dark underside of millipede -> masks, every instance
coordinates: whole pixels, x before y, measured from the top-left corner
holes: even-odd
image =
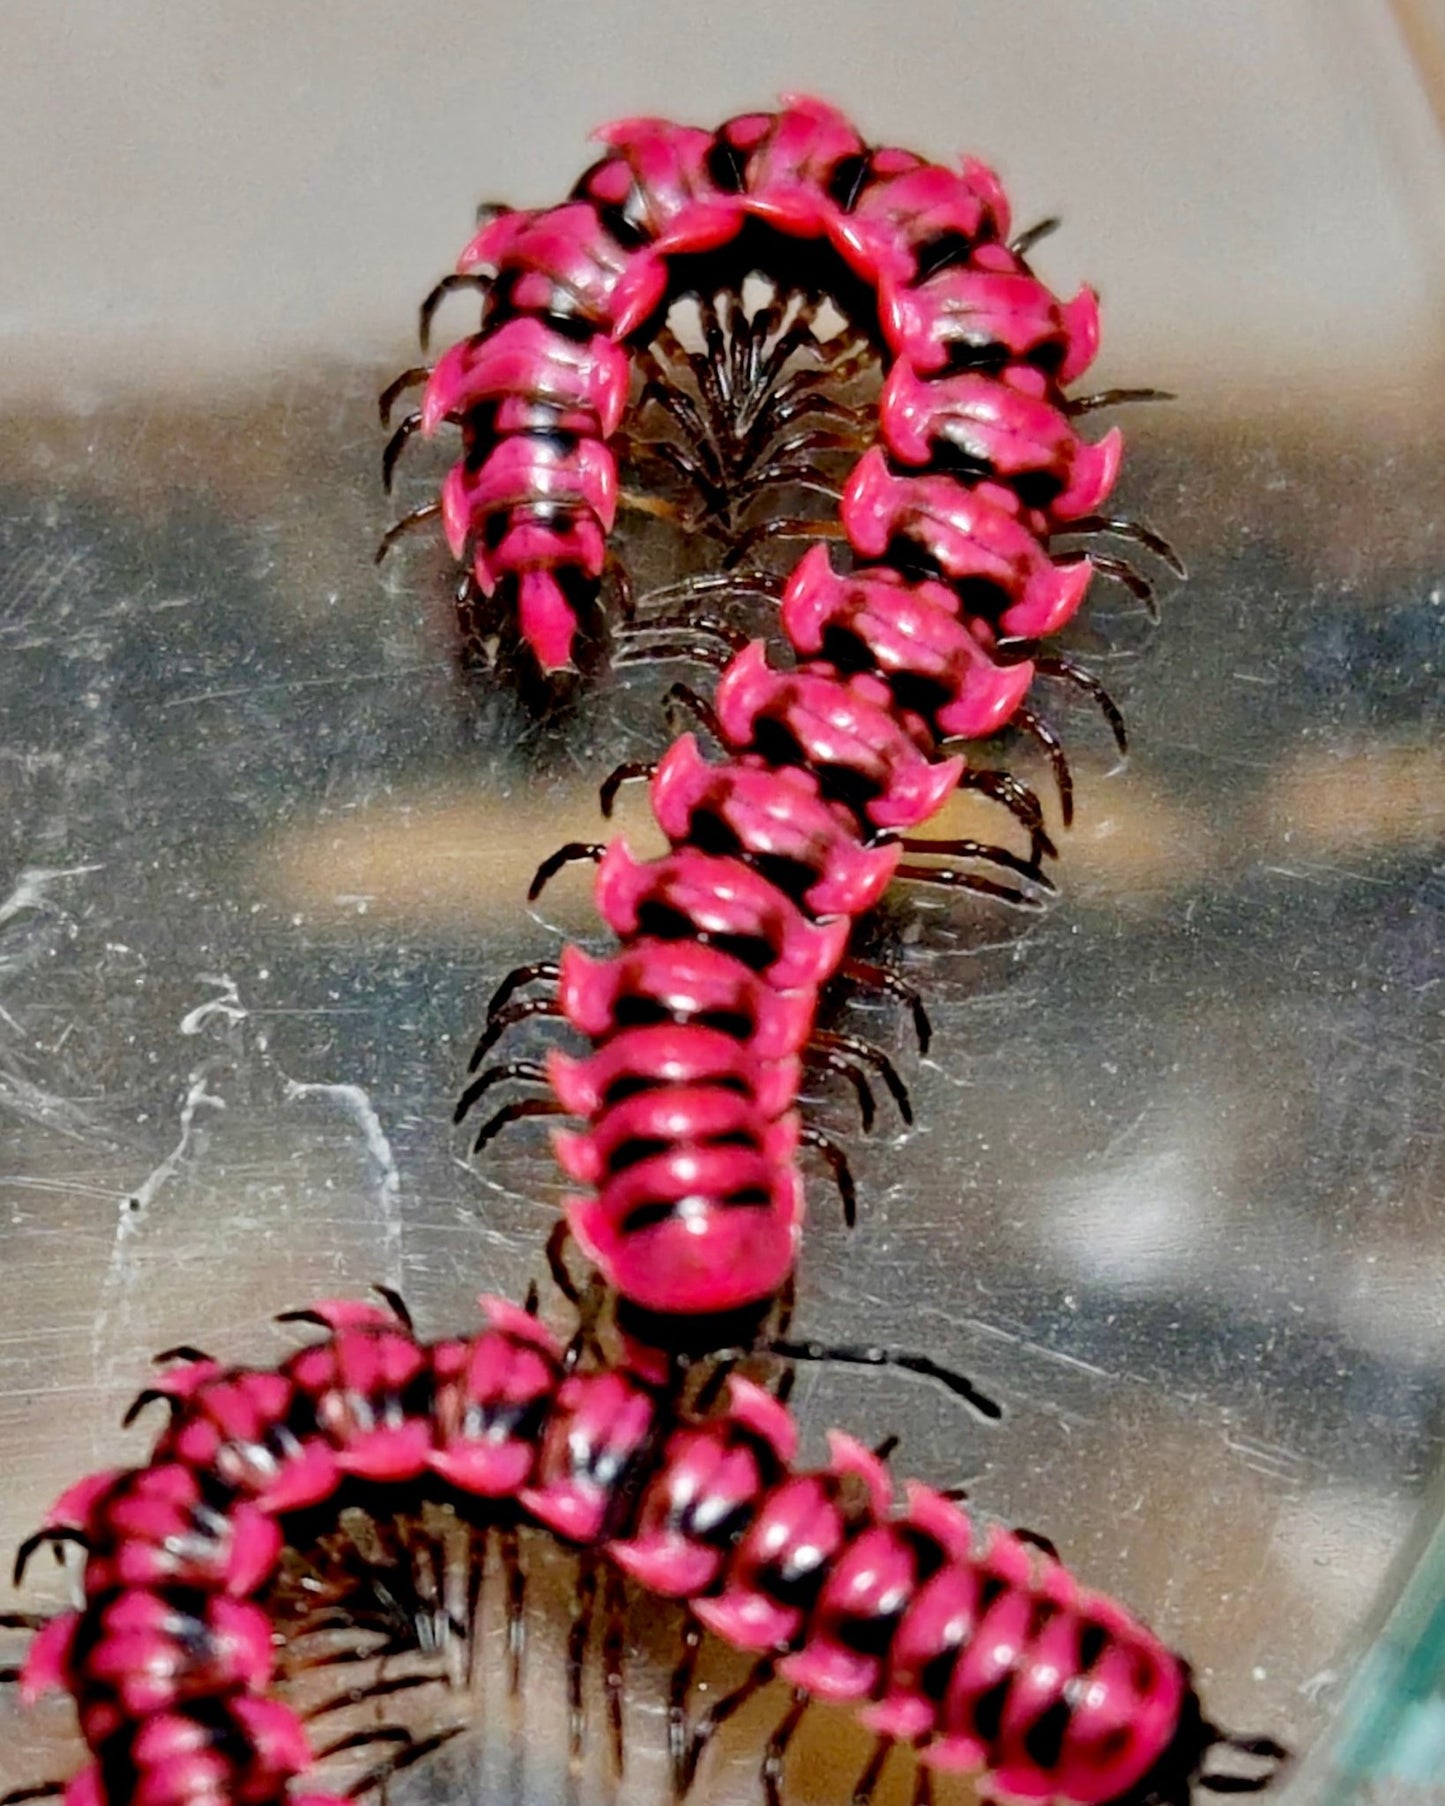
[[[565,713],[602,669],[668,663],[716,673],[750,637],[770,635],[785,576],[807,542],[825,540],[840,571],[854,562],[837,517],[842,484],[862,453],[875,443],[883,355],[874,297],[837,256],[815,241],[791,240],[755,223],[720,253],[674,259],[668,300],[637,335],[629,405],[614,445],[621,487],[617,529],[599,593],[581,585],[572,599],[582,631],[575,677],[553,675],[540,685],[517,636],[514,601],[504,589],[487,599],[468,571],[456,586],[457,649],[462,670],[502,674],[536,710]],[[1153,617],[1155,584],[1137,565],[1107,547],[1120,538],[1182,573],[1173,549],[1146,525],[1123,516],[1091,516],[1072,522],[1048,542],[1051,554],[1064,561],[1088,551],[1096,572]],[[1074,653],[1006,639],[992,650],[999,661],[1032,659],[1043,688],[1070,687],[1099,707],[1121,751],[1127,746],[1123,719],[1108,694]],[[1049,705],[1030,697],[1003,739],[1033,743],[1051,768],[1066,825],[1072,813],[1072,773]],[[1162,398],[1159,390],[1110,390],[1061,402],[1075,415],[1128,402]],[[994,790],[1028,828],[1035,865],[1041,849],[1037,802],[1017,808],[1021,788],[1002,775]],[[671,725],[709,716],[689,683],[674,684],[664,704]],[[915,546],[901,542],[888,550],[893,568],[920,579],[935,574]],[[388,482],[414,431],[415,414],[396,433],[383,461]],[[440,298],[471,278],[450,278],[422,305],[425,336]],[[965,481],[989,474],[960,451],[948,467]],[[434,502],[406,516],[386,539],[435,518]],[[1073,643],[1098,645],[1102,613],[1096,604],[1093,626],[1074,630]],[[427,374],[420,366],[400,377],[383,398],[384,414],[407,383]],[[989,750],[973,743],[969,758],[987,788]],[[1025,246],[1055,224],[1048,220],[1015,244]]]
[[[510,1513],[439,1492],[356,1486],[326,1507],[287,1523],[288,1550],[265,1605],[276,1627],[284,1694],[308,1719],[319,1789],[360,1800],[714,1799],[735,1793],[777,1806],[841,1801],[888,1806],[972,1799],[969,1784],[923,1770],[908,1752],[871,1737],[846,1713],[812,1701],[773,1678],[771,1660],[742,1657],[699,1629],[682,1608],[643,1594],[601,1557],[567,1549]]]

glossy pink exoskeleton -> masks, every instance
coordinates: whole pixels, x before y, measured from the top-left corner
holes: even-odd
[[[599,580],[618,497],[608,439],[620,420],[628,356],[655,330],[669,287],[669,258],[778,238],[837,260],[877,298],[878,352],[885,368],[877,437],[844,482],[838,527],[854,569],[838,573],[824,545],[805,550],[784,586],[780,619],[795,658],[791,666],[748,644],[722,669],[709,719],[726,756],[711,761],[684,735],[654,770],[650,801],[671,851],[644,863],[619,840],[601,856],[596,902],[632,973],[659,961],[658,1006],[648,1020],[598,1007],[575,981],[586,965],[568,954],[556,1009],[595,1044],[590,1057],[550,1059],[555,1104],[586,1122],[558,1139],[565,1168],[593,1190],[568,1202],[570,1229],[606,1280],[667,1339],[691,1317],[765,1309],[793,1268],[803,1207],[795,1165],[797,1059],[810,1056],[818,991],[841,970],[855,918],[876,907],[893,875],[926,880],[932,869],[903,864],[907,840],[960,784],[1001,775],[970,772],[952,742],[987,737],[1020,720],[1041,659],[1034,646],[1078,611],[1094,567],[1085,553],[1051,554],[1051,533],[1092,517],[1116,480],[1120,438],[1082,439],[1059,386],[1086,368],[1097,345],[1097,312],[1089,290],[1061,305],[1004,243],[1009,211],[995,176],[973,160],[954,171],[893,148],[869,148],[835,108],[793,96],[777,112],[742,115],[709,134],[653,118],[618,122],[599,133],[607,149],[562,207],[488,221],[460,261],[489,291],[481,329],[436,364],[419,414],[422,430],[459,422],[466,452],[442,487],[446,529],[486,594],[511,581],[541,664],[565,663],[573,580]],[[720,1014],[676,991],[676,948],[703,948],[747,1007]],[[1043,882],[1036,861],[1049,846],[1033,797],[1031,862],[989,848],[1007,868]],[[516,1065],[485,1070],[463,1100],[467,1108]],[[780,1010],[790,1025],[781,1057],[769,1037]]]
[[[346,1483],[368,1482],[378,1503],[398,1489],[517,1509],[573,1546],[597,1551],[655,1595],[685,1602],[695,1620],[738,1649],[770,1657],[784,1682],[853,1709],[879,1737],[913,1744],[925,1766],[981,1773],[1005,1797],[1086,1806],[1149,1806],[1186,1801],[1204,1758],[1217,1743],[1276,1759],[1269,1740],[1231,1741],[1203,1720],[1187,1666],[1120,1605],[1083,1587],[1054,1555],[910,1481],[899,1504],[882,1460],[837,1432],[823,1469],[799,1468],[794,1418],[772,1394],[734,1377],[723,1408],[689,1419],[644,1371],[618,1366],[566,1373],[561,1345],[526,1311],[488,1298],[488,1324],[476,1335],[427,1345],[386,1308],[328,1301],[303,1314],[329,1333],[273,1370],[228,1369],[198,1360],[161,1378],[174,1412],[147,1467],[86,1481],[59,1501],[44,1531],[85,1544],[84,1604],[37,1636],[21,1679],[30,1696],[55,1687],[70,1692],[97,1760],[68,1786],[67,1806],[205,1806],[270,1802],[313,1764],[305,1723],[276,1697],[266,1620],[254,1603],[274,1574],[289,1513],[322,1505]],[[179,1456],[208,1450],[200,1466]]]

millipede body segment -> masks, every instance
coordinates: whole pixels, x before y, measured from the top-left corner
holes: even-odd
[[[604,1364],[570,1372],[560,1343],[526,1309],[485,1299],[488,1322],[477,1334],[421,1343],[394,1301],[388,1307],[330,1301],[293,1315],[324,1326],[326,1338],[269,1369],[229,1369],[189,1351],[141,1401],[160,1396],[171,1416],[146,1466],[98,1475],[65,1494],[18,1560],[45,1541],[77,1541],[84,1548],[83,1601],[36,1636],[19,1678],[27,1696],[59,1687],[74,1697],[82,1733],[95,1756],[65,1791],[66,1806],[271,1806],[297,1787],[308,1786],[315,1757],[305,1718],[276,1695],[275,1653],[265,1604],[288,1526],[352,1486],[401,1497],[426,1487],[472,1522],[533,1522],[582,1552],[595,1551],[654,1595],[685,1602],[693,1619],[802,1694],[854,1707],[881,1740],[912,1745],[928,1768],[986,1772],[1002,1798],[1070,1802],[1070,1806],[1183,1806],[1212,1751],[1222,1747],[1254,1762],[1257,1773],[1203,1774],[1201,1784],[1226,1791],[1255,1791],[1281,1753],[1269,1740],[1228,1738],[1204,1720],[1187,1667],[1121,1606],[1084,1588],[1051,1552],[997,1527],[974,1522],[953,1501],[914,1482],[899,1504],[882,1460],[845,1435],[830,1438],[831,1460],[824,1469],[799,1468],[796,1429],[787,1408],[767,1390],[735,1377],[722,1407],[699,1418],[678,1410],[660,1372]],[[693,1740],[679,1786],[690,1785],[705,1736]],[[292,1791],[291,1801],[320,1806],[327,1796]]]

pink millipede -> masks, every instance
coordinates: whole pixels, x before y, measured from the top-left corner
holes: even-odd
[[[951,614],[989,651],[999,637],[1033,643],[1054,633],[1076,609],[1094,565],[1149,597],[1149,583],[1114,555],[1046,557],[1050,532],[1123,534],[1170,558],[1168,547],[1139,523],[1097,514],[1113,483],[1122,446],[1117,430],[1092,444],[1076,431],[1080,414],[1155,391],[1116,391],[1069,401],[1062,394],[1094,358],[1098,310],[1091,290],[1060,303],[1031,272],[1024,253],[1042,228],[1009,243],[1009,209],[996,175],[972,158],[955,171],[896,148],[869,148],[836,108],[794,95],[774,114],[745,114],[710,132],[648,117],[617,122],[596,134],[608,148],[561,206],[532,211],[495,207],[423,308],[424,340],[440,297],[460,287],[481,295],[481,326],[435,361],[406,371],[382,395],[383,419],[406,389],[422,385],[421,403],[398,426],[383,458],[387,483],[407,442],[455,428],[462,449],[435,498],[387,532],[382,552],[407,528],[439,517],[465,572],[462,607],[489,606],[545,675],[570,670],[598,629],[599,595],[610,573],[628,598],[627,573],[608,547],[620,500],[619,459],[632,445],[631,380],[646,376],[639,407],[655,402],[684,436],[641,447],[680,466],[718,512],[795,485],[820,490],[817,453],[875,443],[844,486],[842,532],[858,561],[946,577],[960,592]],[[866,418],[822,392],[829,357],[854,371],[871,355],[886,373],[876,410]],[[754,268],[796,288],[797,311],[775,305],[744,324],[734,303]],[[667,381],[667,365],[693,368],[703,414],[734,412],[733,443],[709,443],[700,411]],[[669,306],[683,292],[699,297],[706,353],[692,356],[665,325]],[[843,308],[849,329],[828,351],[812,329],[825,294]],[[766,519],[746,540],[818,532],[819,522]],[[930,665],[960,657],[956,632],[928,649]],[[796,353],[819,360],[824,369],[783,374]],[[1023,666],[1009,712],[1018,710],[1032,672]]]
[[[835,1432],[826,1468],[798,1467],[794,1421],[780,1398],[734,1375],[725,1403],[700,1416],[679,1408],[665,1369],[602,1364],[569,1371],[569,1353],[528,1310],[487,1298],[487,1325],[474,1336],[421,1343],[394,1294],[385,1306],[330,1301],[295,1314],[328,1334],[271,1369],[225,1368],[191,1350],[149,1392],[170,1402],[170,1419],[144,1467],[96,1476],[67,1492],[19,1556],[17,1575],[41,1541],[72,1540],[84,1548],[83,1605],[46,1623],[17,1677],[27,1697],[58,1687],[71,1693],[94,1763],[63,1789],[67,1806],[264,1805],[309,1782],[315,1753],[305,1719],[278,1697],[266,1596],[290,1522],[358,1484],[373,1487],[382,1513],[430,1490],[475,1528],[529,1522],[629,1576],[655,1597],[685,1602],[691,1622],[757,1659],[741,1697],[775,1677],[794,1690],[787,1719],[768,1747],[776,1771],[808,1700],[854,1706],[880,1746],[912,1745],[924,1770],[985,1771],[1000,1797],[1103,1806],[1187,1806],[1195,1783],[1212,1792],[1258,1792],[1284,1755],[1271,1738],[1233,1738],[1205,1720],[1187,1666],[1121,1606],[1081,1585],[1046,1544],[972,1520],[948,1497],[910,1482],[900,1506],[882,1457]],[[737,1700],[716,1704],[674,1748],[675,1791],[689,1789],[712,1732]],[[402,1745],[379,1769],[389,1775],[447,1740],[448,1730]],[[673,1693],[686,1697],[697,1633],[685,1639]]]
[[[849,957],[852,928],[894,881],[967,890],[1028,908],[1052,887],[1040,863],[1054,851],[1036,795],[1003,772],[969,765],[965,749],[1011,724],[1029,727],[1055,758],[1068,818],[1068,772],[1053,731],[1026,701],[1037,679],[1065,675],[1099,696],[1124,745],[1118,712],[1085,672],[1039,647],[1079,610],[1099,555],[1049,549],[1054,533],[1119,529],[1163,545],[1139,524],[1098,515],[1119,467],[1121,436],[1085,441],[1063,388],[1094,356],[1099,316],[1090,291],[1059,304],[1006,241],[1009,213],[996,178],[973,160],[956,172],[898,150],[870,150],[832,107],[791,98],[777,114],[748,115],[709,133],[648,118],[604,128],[607,150],[563,207],[490,220],[460,260],[485,293],[482,329],[441,358],[402,437],[454,421],[464,448],[442,491],[449,534],[485,593],[515,579],[522,634],[545,670],[568,661],[575,624],[568,583],[600,583],[616,485],[610,439],[622,417],[628,357],[653,362],[673,290],[742,278],[758,259],[842,270],[886,366],[873,442],[852,462],[831,521],[770,517],[742,534],[837,539],[846,568],[815,542],[784,578],[760,572],[747,581],[776,595],[790,663],[721,622],[665,616],[672,644],[719,671],[712,700],[674,687],[725,755],[710,761],[687,733],[658,762],[623,765],[602,787],[605,810],[623,781],[645,777],[668,853],[640,862],[624,842],[568,844],[541,867],[532,893],[572,860],[597,860],[597,910],[623,945],[602,961],[575,950],[514,972],[493,999],[458,1118],[514,1082],[539,1089],[501,1105],[476,1135],[478,1149],[511,1121],[570,1115],[586,1125],[555,1140],[565,1170],[588,1190],[567,1204],[569,1227],[644,1341],[695,1349],[742,1340],[790,1281],[803,1217],[798,1152],[808,1146],[828,1161],[851,1216],[854,1183],[843,1151],[794,1108],[805,1065],[829,1067],[852,1082],[868,1119],[877,1078],[909,1118],[908,1091],[883,1050],[816,1026],[820,992],[834,980],[903,997],[927,1039],[924,1006],[899,973]],[[694,370],[700,396],[762,392],[784,412],[753,423],[770,482],[787,489],[817,462],[812,430],[786,454],[767,455],[771,418],[783,433],[820,400],[814,389],[789,389],[769,339],[707,302],[703,353],[671,352]],[[928,838],[917,831],[961,787],[1003,802],[1030,836],[1027,856],[981,840]],[[508,1030],[537,1018],[562,1018],[593,1043],[588,1058],[483,1060]],[[780,343],[807,343],[818,284]],[[545,486],[513,482],[533,456],[549,461]],[[726,498],[734,472],[700,473]],[[665,380],[643,391],[666,403]]]
[[[480,330],[387,390],[425,387],[386,451],[387,476],[408,441],[454,426],[463,445],[440,493],[389,533],[439,515],[465,572],[463,607],[489,606],[545,679],[585,662],[609,580],[624,600],[624,662],[685,654],[719,671],[712,699],[676,688],[723,756],[684,733],[658,762],[623,765],[602,786],[605,813],[623,782],[645,778],[668,852],[638,861],[624,843],[567,845],[542,866],[533,891],[572,861],[596,861],[598,911],[622,945],[606,959],[575,950],[513,971],[493,998],[458,1117],[502,1085],[531,1085],[487,1120],[477,1146],[517,1119],[573,1116],[557,1154],[579,1187],[561,1222],[600,1276],[584,1297],[552,1242],[553,1271],[583,1322],[566,1350],[528,1309],[490,1299],[478,1334],[423,1343],[401,1304],[323,1303],[297,1315],[327,1333],[274,1368],[226,1368],[187,1346],[141,1399],[170,1410],[149,1462],[72,1487],[31,1542],[83,1546],[83,1604],[42,1624],[12,1613],[5,1626],[39,1631],[16,1678],[25,1694],[68,1691],[94,1760],[75,1780],[15,1791],[1,1805],[60,1791],[70,1806],[333,1806],[311,1721],[278,1691],[275,1586],[288,1535],[361,1489],[380,1521],[434,1502],[483,1539],[532,1525],[577,1553],[586,1601],[568,1649],[575,1703],[599,1572],[610,1618],[621,1574],[650,1598],[678,1601],[690,1625],[671,1691],[685,1707],[702,1630],[755,1660],[745,1684],[672,1739],[674,1793],[690,1789],[714,1729],[774,1677],[793,1692],[762,1765],[770,1801],[800,1717],[815,1697],[851,1707],[879,1742],[855,1797],[866,1799],[893,1744],[914,1749],[920,1770],[982,1773],[994,1799],[1078,1806],[1187,1806],[1195,1791],[1259,1792],[1285,1756],[1271,1737],[1235,1738],[1205,1718],[1187,1666],[1122,1606],[1083,1587],[1042,1540],[974,1521],[949,1498],[911,1481],[899,1502],[881,1454],[835,1432],[827,1467],[803,1468],[786,1399],[732,1372],[739,1359],[889,1361],[944,1383],[986,1417],[999,1407],[929,1358],[791,1342],[762,1328],[788,1309],[802,1221],[801,1150],[821,1153],[853,1213],[847,1158],[796,1109],[805,1064],[845,1074],[871,1117],[875,1077],[909,1116],[908,1090],[880,1048],[816,1026],[821,991],[836,981],[903,1000],[926,1042],[924,1005],[902,975],[852,952],[853,927],[895,881],[940,884],[1026,907],[1051,887],[1041,863],[1054,852],[1037,796],[1006,773],[968,765],[963,748],[1015,725],[1050,754],[1069,819],[1069,771],[1055,733],[1029,701],[1038,679],[1065,679],[1096,697],[1123,745],[1119,715],[1092,677],[1044,644],[1075,618],[1096,571],[1153,600],[1131,564],[1083,545],[1111,533],[1177,562],[1150,528],[1102,510],[1119,469],[1121,437],[1083,438],[1079,418],[1150,390],[1064,395],[1094,357],[1099,315],[1090,290],[1060,303],[1031,272],[996,177],[970,159],[957,172],[896,149],[870,148],[831,106],[795,96],[711,132],[640,118],[602,129],[605,151],[559,208],[492,212],[423,313],[457,287],[481,293]],[[767,540],[814,540],[793,567],[690,579],[639,613],[612,535],[622,455],[663,465],[690,487],[731,568]],[[963,786],[1003,803],[1028,834],[1029,853],[917,832]],[[504,1034],[533,1018],[561,1018],[592,1043],[587,1055],[482,1062]],[[735,585],[775,601],[788,652],[781,659],[705,608]],[[346,1797],[381,1784],[446,1741],[449,1729],[396,1746]],[[756,268],[802,299],[747,315],[740,287]],[[837,516],[755,515],[753,502],[799,492],[824,498]],[[666,322],[678,295],[696,296],[704,348],[692,351]],[[862,411],[839,394],[870,358],[880,366],[876,404]],[[831,349],[813,331],[825,295],[847,323]],[[621,1352],[601,1347],[595,1308],[606,1288]],[[666,422],[650,443],[629,430],[647,407]],[[666,520],[683,518],[669,495],[639,496]]]

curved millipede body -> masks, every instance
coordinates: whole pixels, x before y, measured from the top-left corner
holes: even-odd
[[[1036,679],[1070,678],[1100,699],[1123,744],[1121,721],[1092,678],[1039,646],[1077,614],[1096,561],[1050,545],[1061,530],[1150,532],[1099,513],[1119,470],[1119,433],[1088,442],[1063,388],[1092,360],[1098,336],[1093,294],[1058,302],[1007,243],[1008,210],[995,177],[973,160],[954,171],[899,150],[871,148],[825,103],[791,97],[776,114],[745,115],[711,133],[644,118],[604,128],[606,151],[562,207],[489,219],[461,259],[486,292],[481,330],[443,356],[426,381],[419,430],[458,422],[464,448],[442,491],[448,529],[484,592],[515,581],[522,634],[544,668],[571,657],[576,584],[599,582],[617,488],[609,435],[621,419],[627,359],[659,337],[669,296],[726,266],[744,273],[770,244],[794,273],[821,257],[867,323],[885,369],[875,433],[840,486],[836,520],[766,520],[757,531],[817,538],[785,577],[756,579],[776,595],[790,663],[714,621],[703,626],[720,670],[712,701],[678,689],[724,755],[711,759],[685,734],[656,766],[624,767],[605,788],[644,774],[669,853],[639,862],[624,843],[566,846],[542,867],[533,891],[572,859],[597,859],[596,904],[622,945],[610,960],[568,949],[558,965],[523,969],[499,992],[472,1066],[516,1023],[559,1015],[594,1044],[588,1058],[550,1057],[550,1095],[500,1104],[476,1141],[530,1115],[574,1115],[585,1126],[556,1138],[563,1165],[588,1191],[568,1203],[570,1230],[642,1331],[675,1348],[738,1339],[737,1313],[761,1317],[791,1276],[803,1211],[796,1098],[808,1064],[847,1075],[871,1120],[875,1076],[909,1109],[893,1063],[867,1043],[814,1029],[820,989],[861,972],[849,958],[851,927],[896,880],[960,887],[1029,907],[1050,887],[1039,862],[1053,851],[1036,796],[1003,773],[970,768],[961,748],[1015,724],[1035,734],[1056,762],[1068,821],[1068,773],[1054,733],[1027,702]],[[1003,801],[1030,835],[1028,856],[980,842],[920,839],[916,831],[961,786]],[[692,360],[703,390],[720,391],[769,341],[728,336],[705,309],[710,351]],[[541,1076],[533,1061],[486,1065],[461,1098],[459,1119],[504,1082]],[[852,1182],[843,1155],[810,1129],[801,1138],[824,1152],[851,1208]],[[803,447],[776,466],[783,486],[799,477],[814,440]],[[899,977],[872,967],[874,982],[919,1004]],[[514,999],[519,984],[546,977],[556,994]],[[686,615],[638,623],[686,636]],[[798,390],[779,406],[813,406],[813,390]],[[547,466],[546,485],[513,481]]]
[[[383,460],[388,484],[398,455],[412,438],[455,429],[462,445],[438,496],[388,534],[439,516],[454,555],[466,566],[463,605],[486,599],[543,675],[571,669],[596,631],[620,494],[619,469],[633,368],[648,374],[642,403],[656,402],[693,443],[661,449],[727,513],[771,487],[816,487],[816,453],[876,441],[894,476],[881,484],[872,463],[856,472],[841,525],[855,561],[929,570],[947,563],[960,594],[945,610],[984,640],[1050,634],[1076,609],[1091,568],[1080,553],[1055,571],[1043,550],[1052,532],[1129,529],[1096,515],[1115,478],[1122,444],[1116,430],[1089,442],[1062,390],[1086,370],[1098,344],[1097,300],[1088,288],[1063,303],[1031,273],[1022,240],[1008,244],[1009,209],[996,175],[972,158],[955,170],[894,147],[869,147],[836,108],[794,95],[776,113],[743,115],[710,132],[650,117],[618,121],[596,133],[607,148],[563,204],[539,210],[491,210],[423,311],[424,338],[439,298],[460,285],[481,293],[481,325],[433,363],[404,372],[382,397],[384,419],[404,390],[422,384],[420,404],[397,428]],[[821,393],[828,357],[811,324],[824,295],[848,317],[846,372],[870,351],[885,371],[875,419]],[[734,303],[749,272],[762,269],[803,298],[796,318],[780,305],[743,326]],[[733,400],[737,443],[709,445],[695,401],[668,390],[667,365],[697,373],[702,414]],[[705,354],[690,354],[665,323],[670,305],[683,293],[702,298]],[[783,374],[800,352],[825,368]]]
[[[1082,1806],[1187,1806],[1193,1790],[1257,1791],[1283,1755],[1269,1739],[1231,1739],[1204,1720],[1187,1666],[1120,1605],[1085,1588],[1039,1541],[974,1521],[943,1495],[909,1482],[899,1503],[881,1458],[837,1433],[826,1468],[799,1468],[793,1417],[774,1395],[734,1377],[724,1406],[700,1418],[679,1412],[655,1373],[623,1365],[569,1371],[561,1346],[527,1310],[486,1299],[488,1324],[476,1335],[423,1344],[394,1308],[329,1301],[298,1315],[329,1332],[272,1370],[229,1369],[202,1358],[170,1370],[154,1389],[173,1409],[147,1465],[91,1478],[63,1496],[16,1566],[42,1541],[67,1538],[83,1545],[82,1604],[41,1629],[17,1678],[27,1697],[58,1687],[72,1695],[94,1762],[65,1788],[66,1806],[250,1806],[326,1798],[304,1792],[315,1757],[305,1720],[278,1696],[265,1601],[290,1521],[360,1483],[406,1495],[427,1487],[464,1511],[535,1523],[581,1551],[595,1551],[654,1595],[684,1602],[697,1624],[760,1660],[753,1684],[775,1675],[802,1696],[847,1704],[880,1739],[912,1745],[925,1768],[983,1771],[1001,1797]],[[717,1707],[680,1754],[677,1786],[691,1786]],[[1204,1766],[1218,1748],[1252,1762],[1254,1772],[1216,1773]],[[407,1746],[397,1766],[443,1741],[441,1735]]]
[[[792,1276],[803,1212],[800,1156],[821,1152],[852,1211],[847,1160],[795,1107],[810,1065],[847,1077],[869,1122],[880,1082],[910,1121],[907,1090],[884,1052],[816,1025],[821,990],[836,981],[905,1001],[926,1041],[923,1004],[902,976],[851,954],[852,927],[895,881],[944,883],[1027,906],[1050,887],[1039,862],[1053,853],[1037,797],[1005,773],[970,767],[962,747],[1013,725],[1050,753],[1069,820],[1068,770],[1052,729],[1030,705],[1036,679],[1074,681],[1112,709],[1091,678],[1042,644],[1074,619],[1096,571],[1150,596],[1132,565],[1078,546],[1109,533],[1172,556],[1147,527],[1101,512],[1120,464],[1119,434],[1086,440],[1077,423],[1095,408],[1148,391],[1067,397],[1097,346],[1093,293],[1062,303],[1032,274],[993,174],[868,145],[832,107],[795,96],[709,132],[641,118],[603,128],[604,152],[561,207],[491,211],[442,288],[482,295],[480,330],[388,390],[423,389],[385,454],[387,474],[409,439],[454,427],[462,446],[438,496],[389,533],[439,515],[474,599],[491,598],[543,676],[578,664],[608,580],[629,589],[611,544],[630,413],[655,406],[684,435],[653,446],[732,536],[731,565],[764,540],[813,540],[788,572],[738,576],[777,601],[787,652],[777,657],[706,612],[639,615],[636,644],[708,657],[720,673],[712,701],[676,687],[720,752],[684,734],[657,764],[622,767],[603,790],[644,775],[668,852],[642,862],[623,843],[566,846],[537,875],[595,859],[598,912],[621,944],[604,959],[574,949],[511,974],[495,998],[472,1067],[517,1023],[560,1017],[591,1043],[585,1056],[505,1060],[477,1071],[457,1115],[514,1081],[547,1090],[502,1104],[477,1138],[533,1114],[581,1119],[556,1145],[578,1193],[565,1224],[614,1293],[625,1359],[578,1363],[529,1312],[491,1299],[481,1333],[423,1344],[400,1307],[325,1302],[300,1315],[328,1333],[273,1369],[227,1369],[186,1348],[146,1395],[171,1413],[149,1463],[72,1487],[30,1544],[83,1545],[82,1604],[40,1627],[18,1678],[23,1692],[68,1691],[94,1761],[62,1791],[69,1806],[325,1806],[309,1722],[280,1692],[271,1599],[288,1533],[362,1489],[395,1514],[424,1497],[509,1536],[528,1523],[665,1599],[794,1691],[764,1766],[774,1780],[804,1705],[815,1697],[850,1706],[881,1741],[912,1745],[923,1769],[982,1772],[997,1799],[1071,1806],[1186,1806],[1195,1791],[1257,1792],[1284,1753],[1270,1740],[1229,1738],[1204,1719],[1187,1667],[1122,1607],[1086,1589],[1036,1540],[976,1523],[940,1494],[909,1484],[900,1503],[879,1457],[835,1434],[826,1468],[799,1467],[794,1422],[779,1398],[735,1377],[718,1409],[684,1410],[677,1373],[695,1355],[722,1350],[812,1358],[811,1346],[754,1340]],[[960,786],[1004,803],[1029,835],[1029,855],[918,831]],[[880,364],[880,391],[866,418],[789,360],[821,349],[812,321],[825,294],[849,323],[834,375]],[[758,268],[802,300],[743,321],[724,296]],[[728,1701],[718,1702],[675,1754],[676,1791],[685,1792]],[[759,495],[824,494],[836,517],[749,516]],[[666,321],[679,295],[698,296],[705,351],[691,354]],[[449,1729],[418,1740],[401,1730],[378,1785],[446,1740]],[[999,1409],[923,1356],[894,1362],[946,1382],[985,1416]],[[732,414],[721,437],[667,374],[687,367],[716,418]],[[721,574],[681,586],[684,604],[723,593]],[[836,485],[819,458],[850,460]]]

